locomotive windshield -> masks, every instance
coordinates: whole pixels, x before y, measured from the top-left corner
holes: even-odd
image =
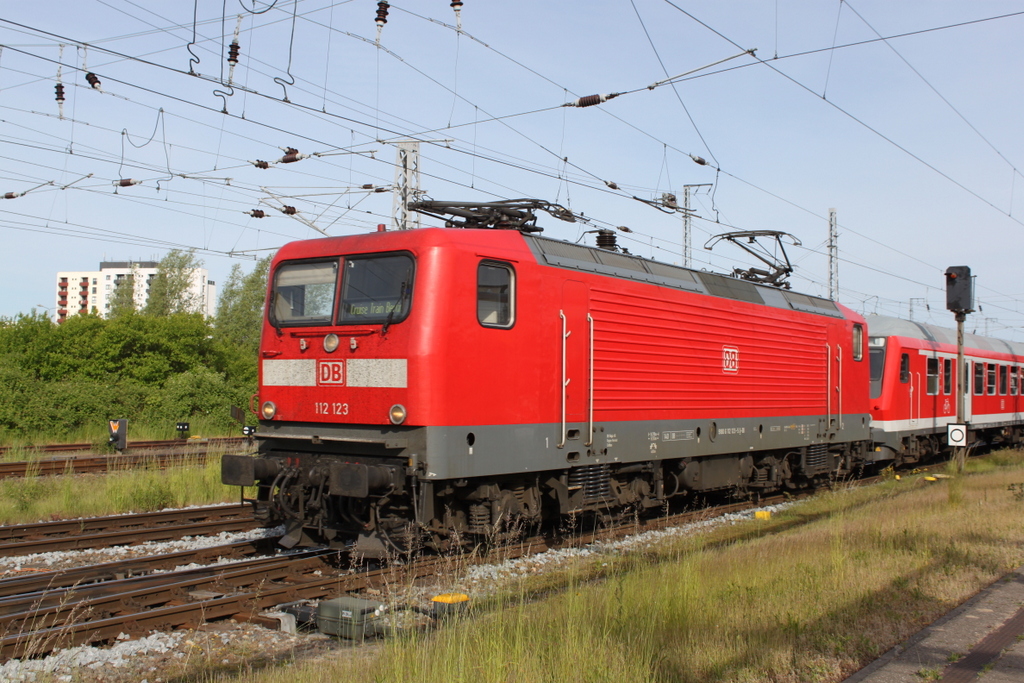
[[[275,273],[270,314],[275,324],[284,326],[293,325],[321,325],[330,323],[334,307],[338,268],[337,260],[325,262],[308,262],[286,263],[279,267]]]
[[[345,259],[339,323],[374,323],[389,324],[400,321],[407,316],[411,301],[413,270],[413,258],[404,254],[390,254],[364,257],[350,257]]]
[[[883,374],[885,359],[885,346],[881,347],[873,347],[869,348],[870,377],[870,388],[871,398],[878,398],[881,394]]]

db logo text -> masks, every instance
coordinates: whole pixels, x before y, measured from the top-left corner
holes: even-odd
[[[738,348],[726,346],[723,346],[723,354],[722,358],[723,364],[723,372],[728,373],[738,373],[739,367],[739,352]]]
[[[317,365],[317,385],[343,385],[345,382],[344,361],[322,360],[318,360]]]

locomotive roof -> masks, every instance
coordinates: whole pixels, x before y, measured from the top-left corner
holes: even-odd
[[[782,289],[774,286],[758,284],[731,276],[693,270],[628,254],[531,235],[523,234],[524,238],[539,262],[554,266],[645,282],[701,294],[738,300],[780,308],[840,318],[846,317],[841,309],[831,300]]]
[[[898,336],[924,340],[953,345],[957,344],[957,330],[892,317],[876,315],[867,315],[866,319],[870,336]],[[1024,344],[968,333],[964,333],[964,346],[978,349],[1024,356]]]

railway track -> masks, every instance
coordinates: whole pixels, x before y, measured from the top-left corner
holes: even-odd
[[[451,572],[451,557],[425,556],[410,562],[354,572],[342,569],[353,564],[346,550],[310,550],[277,557],[252,557],[259,551],[255,543],[246,542],[182,553],[0,581],[0,635],[0,659],[42,655],[57,648],[75,645],[109,643],[123,633],[139,635],[155,629],[166,630],[195,627],[204,622],[230,618],[273,626],[277,623],[260,612],[291,601],[321,599],[369,588],[381,589]],[[575,547],[643,532],[679,526],[697,521],[813,495],[810,491],[794,495],[783,495],[687,511],[659,517],[635,519],[620,525],[569,534],[530,538],[498,548],[501,559],[513,559],[558,548]],[[154,567],[210,560],[213,556],[249,557],[241,562],[155,575]],[[463,566],[494,561],[490,553],[472,553],[458,558]],[[857,484],[873,483],[879,478],[867,478]]]
[[[251,516],[251,506],[239,504],[147,513],[6,526],[0,526],[0,556],[17,556],[37,553],[130,545],[150,541],[177,539],[186,536],[207,535],[224,531],[245,531],[258,526]]]
[[[167,441],[132,442],[126,452],[110,455],[84,455],[33,459],[24,461],[0,462],[0,479],[69,474],[100,473],[145,467],[165,468],[187,464],[205,464],[207,453],[212,448],[230,450],[247,445],[249,440],[244,437],[225,437],[221,438],[190,441],[177,440]],[[58,444],[39,448],[39,452],[48,453],[92,450],[92,444]],[[0,448],[0,457],[9,448]]]

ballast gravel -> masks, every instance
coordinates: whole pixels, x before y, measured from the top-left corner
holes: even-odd
[[[21,661],[12,660],[0,666],[0,681],[39,683],[43,681],[115,683],[160,683],[177,678],[191,666],[242,667],[260,661],[313,657],[349,645],[316,633],[301,632],[295,635],[254,625],[224,621],[205,625],[199,629],[152,633],[142,638],[129,639],[128,635],[110,647],[81,646],[58,651],[44,658]],[[757,511],[777,513],[790,505],[785,503],[725,515],[680,526],[635,534],[620,540],[599,542],[583,547],[548,551],[540,554],[495,563],[469,566],[460,576],[439,576],[446,586],[406,586],[400,595],[380,596],[379,591],[369,591],[371,597],[425,605],[437,592],[463,592],[473,599],[495,593],[510,581],[562,567],[579,559],[597,559],[640,552],[668,540],[752,519]],[[281,534],[281,529],[262,529],[238,534],[222,534],[215,537],[200,537],[165,543],[144,544],[135,548],[114,548],[95,551],[98,557],[112,558],[129,556],[138,548],[147,547],[147,554],[200,547]],[[62,563],[82,564],[83,552],[75,552],[0,559],[5,575],[23,567],[45,565],[48,569],[58,569]]]

